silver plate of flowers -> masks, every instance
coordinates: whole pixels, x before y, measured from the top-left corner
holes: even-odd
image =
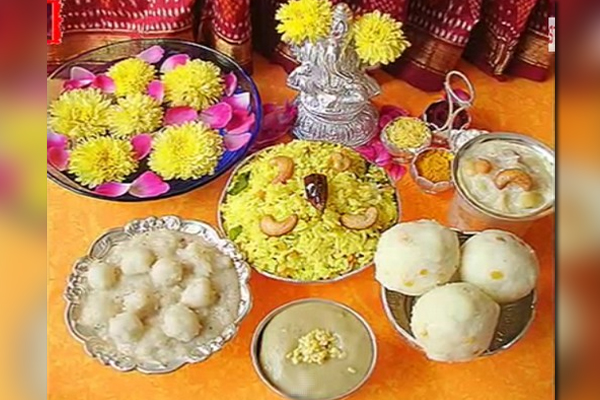
[[[172,372],[188,364],[193,364],[205,361],[213,354],[221,350],[237,334],[240,323],[250,311],[252,304],[252,298],[249,285],[250,267],[232,242],[221,237],[215,228],[204,222],[185,220],[175,216],[165,216],[133,220],[123,227],[112,229],[95,240],[87,254],[76,262],[70,275],[64,295],[67,305],[65,313],[66,324],[73,337],[83,344],[87,354],[95,358],[103,364],[121,372],[136,371],[146,374],[162,374]],[[185,356],[165,363],[141,361],[118,351],[115,344],[98,336],[94,330],[77,323],[81,311],[83,302],[89,290],[86,274],[91,263],[105,258],[112,248],[136,235],[159,230],[169,230],[197,236],[214,246],[220,252],[231,259],[238,278],[240,293],[240,300],[234,322],[206,342],[193,344]]]

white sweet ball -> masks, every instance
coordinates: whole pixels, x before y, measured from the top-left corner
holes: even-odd
[[[141,287],[128,294],[123,297],[123,307],[125,311],[136,314],[140,316],[144,316],[154,309],[156,302],[155,296],[149,288]]]
[[[149,272],[152,265],[156,259],[153,253],[147,248],[139,246],[123,247],[120,253],[120,265],[122,272],[126,275],[133,275],[147,273]]]
[[[431,290],[417,300],[413,308],[411,322],[411,329],[419,344],[426,352],[428,358],[435,361],[451,362],[472,360],[482,354],[489,346],[493,338],[500,314],[500,306],[475,286],[468,283],[461,283],[448,284]]]
[[[460,256],[459,251],[459,241],[456,233],[434,221],[425,220],[397,224],[382,234],[380,238],[375,256],[375,277],[385,287],[390,290],[413,296],[421,295],[439,285],[449,282],[457,270]]]
[[[212,249],[198,242],[191,242],[183,249],[178,250],[177,253],[178,257],[186,264],[193,267],[194,275],[198,277],[209,277],[213,271],[213,262]]]
[[[102,292],[91,292],[84,301],[81,312],[80,321],[83,325],[93,327],[106,324],[110,318],[117,314],[119,309],[118,305],[108,293]]]
[[[164,311],[162,325],[163,332],[168,336],[183,342],[188,342],[198,335],[201,327],[198,317],[193,311],[181,304],[177,304],[172,306],[171,306]]]
[[[180,263],[173,259],[169,258],[161,258],[153,265],[150,274],[152,281],[156,287],[167,287],[172,286],[180,282],[183,276],[183,269]]]
[[[185,305],[191,308],[198,308],[210,306],[214,300],[215,294],[209,279],[205,278],[199,278],[192,281],[184,290],[181,297],[181,302]]]
[[[144,333],[144,326],[138,317],[132,313],[125,312],[116,316],[110,320],[108,329],[109,335],[115,342],[122,343],[132,343],[137,341]]]
[[[89,265],[89,269],[87,273],[87,279],[88,283],[92,288],[102,290],[109,289],[114,286],[118,279],[117,272],[116,268],[112,265],[102,261],[95,261]]]
[[[539,272],[538,260],[532,249],[520,239],[511,233],[497,230],[488,230],[479,233],[472,237],[463,245],[460,272],[461,280],[474,284],[499,303],[506,303],[518,300],[529,294],[535,287]]]
[[[148,247],[151,248],[156,255],[161,258],[171,258],[176,252],[179,249],[182,238],[178,232],[167,230],[159,230],[157,231],[149,232],[145,240]]]

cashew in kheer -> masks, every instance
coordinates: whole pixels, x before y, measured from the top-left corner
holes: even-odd
[[[494,182],[497,188],[501,190],[505,188],[510,185],[515,185],[521,187],[525,191],[530,191],[533,186],[533,181],[530,175],[526,172],[520,169],[507,169],[499,172],[495,177]]]
[[[262,232],[269,236],[273,237],[277,237],[282,236],[289,233],[294,229],[298,222],[298,216],[294,214],[281,221],[277,221],[273,216],[269,215],[262,218],[260,222],[260,228]]]
[[[377,207],[371,207],[366,210],[364,214],[354,215],[349,214],[345,214],[341,216],[341,221],[342,225],[350,229],[356,230],[360,230],[367,229],[373,226],[377,221],[379,213]]]
[[[490,161],[483,159],[477,159],[474,164],[474,168],[477,174],[485,174],[489,173],[492,169],[493,167]]]
[[[278,174],[271,183],[275,184],[280,183],[285,183],[288,179],[292,177],[294,170],[294,163],[292,159],[288,157],[284,156],[280,156],[273,158],[270,162],[270,164],[278,168]]]
[[[336,152],[338,153],[333,153],[331,157],[332,165],[334,169],[340,172],[343,172],[347,170],[351,167],[351,159],[347,156],[340,152]]]

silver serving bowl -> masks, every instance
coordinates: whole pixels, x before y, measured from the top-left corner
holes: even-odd
[[[305,398],[299,397],[295,397],[282,391],[273,384],[267,377],[262,368],[259,355],[262,343],[262,335],[266,327],[273,318],[290,307],[301,304],[308,303],[321,303],[336,306],[348,312],[360,321],[367,331],[370,337],[373,355],[370,367],[362,380],[353,388],[348,391],[337,396],[322,400],[339,400],[347,397],[359,390],[368,380],[371,376],[377,363],[377,344],[375,335],[371,327],[362,316],[352,309],[345,305],[333,301],[315,298],[308,298],[290,302],[283,305],[270,312],[260,323],[254,332],[251,344],[251,355],[254,368],[262,382],[274,392],[283,397],[292,400],[306,400]]]
[[[133,220],[123,227],[110,230],[98,238],[92,245],[87,255],[76,262],[70,275],[64,295],[67,305],[65,314],[66,324],[72,336],[83,344],[86,352],[104,364],[122,372],[136,371],[147,374],[162,374],[172,372],[186,365],[202,362],[221,349],[236,335],[239,325],[251,309],[252,301],[249,284],[250,268],[233,243],[221,237],[215,229],[206,223],[192,220],[184,220],[174,216],[165,216],[160,218],[152,217],[141,220]],[[156,230],[171,230],[198,236],[215,246],[221,252],[231,258],[239,279],[240,299],[236,320],[210,341],[194,347],[182,358],[172,360],[165,364],[157,362],[150,363],[141,361],[118,352],[114,344],[99,337],[93,331],[76,323],[81,310],[81,304],[88,290],[86,274],[91,261],[104,258],[113,247],[137,234]]]
[[[337,282],[351,277],[362,272],[372,266],[373,262],[365,264],[355,269],[339,276],[329,279],[314,281],[302,281],[289,278],[281,277],[259,269],[252,265],[253,269],[258,273],[266,277],[276,280],[289,283],[298,284],[321,284]],[[224,228],[224,222],[221,208],[227,197],[229,189],[239,170],[260,155],[274,146],[269,147],[261,150],[249,156],[234,168],[222,192],[219,200],[217,212],[218,225],[222,234],[227,237],[227,233]],[[397,220],[401,221],[401,203],[399,194],[397,188],[395,191],[395,200],[398,207],[398,216]],[[391,186],[395,188],[395,183],[390,179]]]
[[[493,355],[508,349],[514,345],[525,335],[533,321],[535,314],[535,305],[538,298],[535,289],[525,297],[515,302],[501,305],[501,311],[498,325],[491,343],[489,347],[480,357]],[[413,307],[418,297],[405,295],[401,293],[389,290],[382,286],[381,293],[382,302],[386,315],[394,327],[408,343],[417,349],[423,351],[411,330],[410,323]],[[459,233],[459,239],[462,244],[475,233],[468,233]]]

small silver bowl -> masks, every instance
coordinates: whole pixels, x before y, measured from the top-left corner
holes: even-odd
[[[538,293],[534,290],[525,297],[515,302],[501,305],[501,311],[498,324],[490,346],[480,357],[490,356],[499,353],[512,347],[524,336],[530,327],[535,316],[535,307]],[[405,295],[401,293],[389,290],[382,286],[381,295],[383,305],[386,315],[394,327],[409,344],[420,351],[424,351],[418,343],[411,329],[410,324],[413,307],[418,297]],[[459,239],[462,244],[475,233],[459,233]]]
[[[216,229],[203,222],[181,219],[174,216],[152,217],[141,220],[133,220],[123,227],[110,230],[99,237],[91,246],[87,255],[77,261],[69,277],[64,296],[67,303],[65,318],[68,329],[72,336],[84,345],[85,351],[103,364],[122,372],[136,371],[146,374],[163,374],[172,372],[188,364],[198,363],[206,360],[213,354],[221,350],[237,334],[239,326],[251,309],[252,301],[249,284],[250,268],[232,242],[221,237]],[[143,362],[119,352],[114,344],[97,336],[94,331],[77,323],[78,317],[81,311],[81,304],[88,290],[86,274],[91,261],[103,259],[113,247],[137,234],[157,230],[171,230],[199,236],[208,242],[215,245],[217,249],[230,258],[237,273],[240,287],[240,300],[235,321],[210,341],[191,348],[186,356],[180,359],[175,359],[165,364],[157,362]]]
[[[424,177],[420,174],[416,165],[418,160],[426,153],[431,150],[437,150],[445,152],[452,155],[453,154],[450,150],[443,148],[436,148],[428,147],[430,148],[423,149],[416,154],[411,162],[409,172],[413,180],[422,191],[428,194],[439,194],[453,188],[452,178],[446,181],[436,182],[435,183]],[[451,172],[451,161],[448,168]]]
[[[433,139],[433,135],[431,131],[424,143],[420,146],[413,148],[399,148],[393,143],[391,141],[388,136],[388,127],[399,119],[411,118],[412,119],[417,119],[419,118],[401,116],[388,122],[381,131],[380,139],[386,149],[393,157],[395,161],[401,164],[409,164],[414,159],[415,155],[421,151],[430,147]]]
[[[283,305],[270,312],[260,323],[254,332],[251,344],[251,355],[254,368],[257,374],[264,384],[275,393],[284,398],[292,400],[307,400],[307,398],[293,396],[282,391],[269,380],[262,368],[259,355],[262,343],[262,336],[266,327],[274,317],[289,308],[300,304],[311,303],[321,303],[341,308],[352,315],[360,321],[370,336],[372,349],[372,360],[369,368],[362,380],[353,388],[344,393],[334,397],[319,399],[320,400],[338,400],[343,399],[355,393],[366,383],[373,373],[377,360],[377,346],[375,334],[370,326],[362,316],[352,309],[340,303],[328,300],[313,298],[308,298],[290,302]]]

